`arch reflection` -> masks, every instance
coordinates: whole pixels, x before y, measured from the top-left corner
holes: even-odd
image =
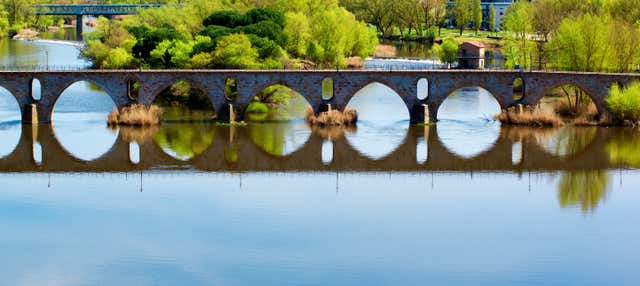
[[[0,86],[0,138],[3,138],[0,141],[0,159],[12,153],[15,149],[19,142],[21,134],[21,117],[20,108],[16,100],[12,94],[4,88]]]
[[[52,116],[52,120],[55,136],[64,149],[75,157],[84,161],[91,161],[100,157],[108,151],[114,144],[118,136],[117,131],[110,131],[106,126],[106,119],[109,113],[115,108],[115,104],[111,98],[102,88],[88,81],[79,81],[66,88],[55,103]],[[90,144],[87,143],[87,138],[91,138]]]
[[[355,109],[358,113],[358,123],[355,132],[346,133],[345,135],[349,144],[360,153],[369,158],[376,160],[383,158],[394,152],[404,141],[407,136],[409,125],[409,114],[405,103],[395,91],[382,83],[375,82],[367,85],[361,89],[352,97],[347,106]]]
[[[299,121],[293,121],[295,122],[281,123],[252,123],[248,126],[249,130],[249,134],[252,141],[257,147],[269,154],[280,157],[289,155],[295,152],[305,145],[309,139],[312,132],[305,122]]]
[[[206,151],[213,142],[215,135],[216,128],[215,124],[200,122],[192,123],[174,123],[161,125],[157,131],[153,136],[153,142],[163,150],[167,154],[176,159],[183,161],[187,161]]]

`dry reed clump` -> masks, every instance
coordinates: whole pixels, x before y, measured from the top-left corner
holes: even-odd
[[[314,126],[318,126],[322,127],[329,126],[350,126],[356,123],[358,118],[356,110],[351,108],[345,108],[344,111],[336,110],[331,110],[322,112],[316,117],[313,110],[309,105],[306,111],[305,120],[310,124]]]
[[[109,127],[114,131],[119,130],[121,138],[125,141],[130,143],[135,142],[141,144],[150,140],[157,134],[160,129],[158,125],[142,126],[117,126],[113,125]]]
[[[150,107],[140,104],[133,104],[122,108],[121,110],[115,109],[108,115],[107,124],[110,126],[120,125],[137,126],[157,125],[161,123],[162,110],[158,107],[154,105]]]
[[[310,127],[313,133],[318,135],[322,138],[327,139],[334,139],[342,137],[346,133],[354,133],[357,129],[356,125],[344,126],[326,126],[324,127],[311,125]]]
[[[375,46],[375,49],[374,56],[379,57],[392,57],[396,56],[397,52],[396,48],[392,45],[379,44]]]
[[[550,112],[546,112],[536,108],[525,108],[520,111],[513,107],[506,110],[503,110],[500,114],[495,116],[494,119],[498,120],[503,124],[527,126],[561,126],[565,123],[554,113]]]

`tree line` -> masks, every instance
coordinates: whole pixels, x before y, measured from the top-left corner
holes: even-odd
[[[93,62],[96,67],[111,68],[130,68],[139,66],[153,68],[292,68],[346,66],[349,57],[365,57],[373,53],[377,40],[375,33],[362,22],[356,20],[355,16],[339,5],[337,0],[267,0],[259,1],[189,0],[179,7],[171,6],[143,10],[140,14],[127,17],[121,21],[112,21],[100,17],[96,30],[85,37],[88,42],[81,53]]]
[[[509,7],[504,20],[507,39],[503,48],[508,67],[519,65],[526,68],[534,67],[539,69],[548,68],[581,71],[602,71],[627,72],[638,69],[640,62],[640,6],[640,0],[539,0],[533,2],[519,1]]]

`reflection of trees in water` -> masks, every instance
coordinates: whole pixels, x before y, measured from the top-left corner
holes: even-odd
[[[607,193],[609,189],[610,178],[605,170],[597,170],[593,171],[572,171],[563,173],[558,184],[558,197],[560,205],[563,208],[576,206],[580,206],[583,212],[587,212],[594,211],[602,200],[606,199]]]
[[[292,153],[303,146],[307,141],[311,132],[307,126],[303,123],[296,124],[292,123],[254,123],[249,125],[249,131],[250,137],[254,144],[269,154],[277,156],[284,156]]]
[[[597,127],[582,127],[569,126],[558,129],[553,132],[544,132],[535,134],[537,143],[553,155],[563,157],[575,155],[586,149],[589,144],[595,139],[597,132]]]
[[[206,123],[192,123],[188,124],[163,124],[155,135],[153,141],[164,150],[168,152],[173,156],[181,160],[188,160],[206,151],[213,141],[215,133],[215,125]]]
[[[612,136],[607,145],[607,150],[609,154],[610,162],[613,164],[625,164],[631,167],[640,167],[640,133],[636,130],[624,130],[621,132],[617,132]]]

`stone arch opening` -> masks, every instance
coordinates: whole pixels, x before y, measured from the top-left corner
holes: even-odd
[[[133,101],[138,101],[139,97],[139,82],[135,79],[127,79],[126,81],[127,95],[128,98]]]
[[[208,92],[198,85],[188,81],[180,80],[167,87],[158,94],[152,103],[162,109],[162,121],[166,123],[177,122],[211,122],[216,119],[217,114]]]
[[[422,78],[418,80],[417,85],[417,99],[421,101],[423,101],[427,99],[429,95],[429,84],[428,79],[424,78]]]
[[[225,97],[228,101],[235,101],[238,97],[238,83],[236,78],[234,77],[229,77],[225,79],[224,93]]]
[[[39,166],[42,165],[43,159],[43,154],[41,144],[38,142],[34,142],[32,145],[32,158],[35,164]]]
[[[331,100],[334,96],[334,82],[333,78],[327,77],[322,80],[322,99],[326,101]]]
[[[368,84],[355,93],[346,106],[355,109],[358,113],[358,122],[355,132],[349,132],[345,134],[347,140],[352,147],[365,156],[375,160],[383,158],[394,152],[406,139],[409,127],[409,111],[404,101],[397,92],[385,84],[377,82],[373,82]]]
[[[39,101],[41,99],[42,95],[42,86],[40,80],[36,78],[33,78],[30,83],[30,96],[31,96],[33,100]]]
[[[545,92],[541,100],[539,100],[537,106],[546,111],[554,113],[558,115],[567,121],[578,119],[585,120],[596,120],[599,116],[600,112],[591,95],[584,89],[577,85],[569,83],[563,83],[555,86]]]
[[[131,163],[135,164],[139,164],[140,162],[140,147],[138,143],[136,142],[130,142],[129,147],[129,159]]]
[[[437,120],[461,121],[465,122],[476,121],[493,121],[493,117],[501,112],[501,106],[496,97],[485,88],[478,86],[461,87],[448,94],[445,100],[440,105],[437,112]]]
[[[333,160],[333,143],[330,139],[326,139],[324,140],[323,140],[321,152],[322,152],[321,157],[322,161],[324,165],[330,165]]]
[[[516,78],[515,78],[512,85],[513,87],[513,100],[516,101],[522,100],[524,98],[525,90],[525,83],[522,77],[518,77]]]
[[[115,143],[119,132],[107,129],[106,122],[108,115],[116,106],[111,97],[107,94],[103,88],[89,81],[82,80],[75,82],[64,89],[55,102],[51,117],[55,136],[64,149],[73,156],[84,161],[91,161],[97,159],[110,150]],[[91,144],[87,144],[87,138],[91,138]]]
[[[0,138],[3,138],[0,141],[0,159],[12,153],[19,143],[22,130],[21,125],[21,114],[20,107],[14,96],[6,89],[0,86]]]
[[[297,91],[290,88],[284,84],[277,83],[268,86],[259,91],[253,98],[245,110],[245,119],[254,122],[276,122],[295,121],[304,119],[307,110],[311,105],[307,98]]]
[[[494,120],[493,117],[501,112],[501,107],[494,95],[484,88],[477,86],[463,87],[452,92],[439,107],[437,114],[438,123],[436,132],[439,140],[447,150],[459,157],[465,159],[471,159],[491,149],[497,141],[500,135],[500,123]],[[470,145],[468,142],[474,142]]]

